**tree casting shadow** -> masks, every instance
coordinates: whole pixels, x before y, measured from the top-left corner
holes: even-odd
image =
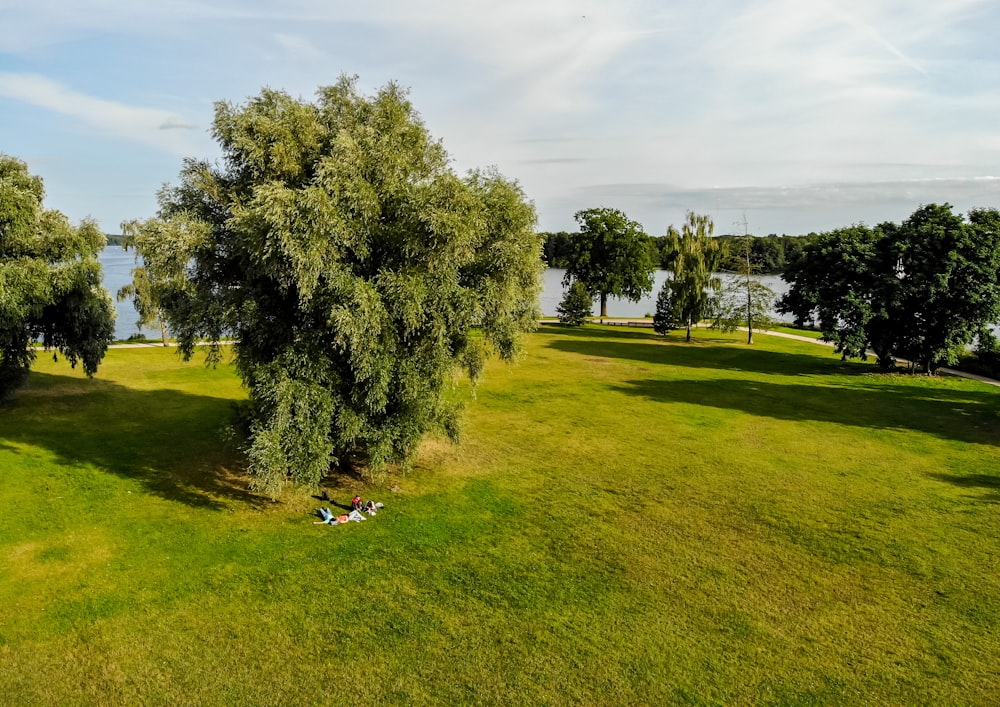
[[[0,444],[10,449],[10,443],[29,444],[52,451],[65,466],[89,464],[116,475],[139,481],[152,494],[197,507],[224,509],[223,498],[254,506],[263,506],[268,500],[247,490],[241,457],[227,448],[219,437],[231,416],[231,400],[170,390],[137,390],[99,379],[86,379],[32,372],[27,386],[16,393],[12,403],[0,410]]]

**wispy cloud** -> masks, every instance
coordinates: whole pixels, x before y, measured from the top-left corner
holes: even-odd
[[[0,72],[0,96],[44,108],[79,119],[85,124],[109,135],[122,137],[181,155],[188,154],[192,145],[188,139],[176,135],[176,128],[190,129],[194,126],[179,116],[163,110],[135,107],[87,95],[39,75]]]
[[[443,139],[458,168],[492,163],[521,182],[538,204],[546,228],[571,228],[573,211],[600,203],[635,204],[637,218],[668,224],[675,209],[746,203],[763,210],[769,203],[783,219],[791,210],[828,209],[841,226],[851,210],[913,198],[960,201],[981,186],[961,179],[1000,171],[1000,61],[994,35],[1000,13],[992,0],[949,0],[935,3],[906,0],[673,0],[506,0],[288,0],[167,0],[161,3],[128,3],[123,0],[34,0],[5,7],[0,57],[8,73],[0,73],[0,129],[25,130],[16,108],[35,105],[68,117],[45,125],[66,137],[81,125],[174,154],[205,155],[213,148],[195,126],[209,122],[212,99],[239,100],[267,85],[307,97],[342,71],[359,74],[365,91],[394,79],[407,86],[432,132]],[[979,203],[1000,203],[996,182],[985,183]],[[28,137],[49,149],[52,135],[33,134]],[[615,186],[652,185],[648,190]]]
[[[273,35],[274,40],[283,51],[292,58],[305,61],[328,61],[329,57],[327,53],[316,46],[309,40],[302,36],[283,33],[278,32]]]

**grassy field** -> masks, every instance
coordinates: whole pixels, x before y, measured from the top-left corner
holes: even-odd
[[[181,362],[165,349],[112,350],[94,381],[43,356],[23,389],[0,418],[0,704],[331,704],[340,702],[470,704],[997,704],[1000,700],[1000,398],[994,388],[962,379],[878,375],[872,365],[842,363],[826,347],[759,334],[752,349],[733,336],[700,329],[691,345],[638,329],[542,327],[517,366],[493,365],[468,408],[462,445],[427,440],[413,468],[374,489],[348,477],[328,487],[339,504],[358,491],[387,505],[366,523],[332,527],[311,524],[318,500],[294,493],[276,503],[248,492],[236,458],[219,439],[233,401],[244,395],[231,370]]]

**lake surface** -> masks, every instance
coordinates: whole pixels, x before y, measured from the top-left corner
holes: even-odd
[[[608,317],[639,317],[652,316],[655,311],[657,297],[664,281],[671,275],[669,270],[657,270],[654,274],[654,286],[652,292],[638,302],[633,302],[616,298],[609,298],[607,309]],[[543,316],[557,316],[557,306],[563,297],[562,279],[566,270],[555,268],[547,268],[544,273],[543,291],[541,297],[541,305]],[[779,297],[788,290],[788,285],[778,276],[759,276],[760,281],[772,288]],[[771,316],[780,319],[790,319],[790,315],[781,315],[772,311]],[[595,302],[592,312],[595,316],[600,314],[599,302]]]
[[[104,284],[113,298],[120,287],[132,281],[131,271],[135,266],[134,252],[115,246],[109,246],[98,256],[104,268]],[[664,269],[654,272],[654,287],[652,293],[638,302],[609,298],[608,305],[608,317],[637,317],[652,316],[660,288],[670,273]],[[557,316],[557,307],[563,296],[562,280],[565,269],[549,268],[544,271],[542,291],[540,301],[543,316],[552,317]],[[130,301],[115,303],[118,316],[115,331],[115,339],[125,339],[140,332],[136,324],[138,316]],[[777,276],[761,276],[761,280],[781,296],[788,288],[787,284]],[[159,337],[159,331],[144,329],[141,333],[154,338]],[[592,314],[599,315],[599,302],[594,306]]]
[[[103,282],[105,287],[109,292],[114,302],[117,313],[115,328],[115,339],[125,339],[134,334],[141,333],[136,323],[138,316],[130,300],[123,302],[115,302],[115,296],[119,288],[132,282],[131,270],[136,266],[134,251],[126,251],[118,246],[108,246],[98,255],[103,267]],[[142,329],[142,333],[154,338],[159,336],[159,330]]]

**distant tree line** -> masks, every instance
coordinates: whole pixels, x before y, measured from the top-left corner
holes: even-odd
[[[805,247],[818,238],[818,234],[812,233],[802,236],[780,235],[750,236],[750,264],[758,274],[780,274],[800,257]],[[543,256],[548,266],[556,268],[568,268],[572,260],[573,248],[573,239],[580,234],[560,231],[556,232],[544,232],[540,234],[544,239]],[[677,257],[676,243],[669,235],[659,236],[647,236],[652,247],[658,267],[668,270]],[[736,256],[738,249],[743,258],[743,235],[727,235],[713,237],[724,261]]]
[[[975,364],[993,369],[1000,358],[1000,345],[989,328],[1000,320],[1000,210],[972,209],[965,216],[954,213],[950,204],[922,206],[900,224],[886,222],[874,227],[859,224],[804,238],[751,237],[745,225],[743,236],[713,237],[712,219],[689,212],[680,231],[671,226],[663,238],[650,237],[623,213],[613,209],[593,209],[577,213],[581,232],[546,234],[543,252],[549,263],[565,266],[564,286],[570,286],[559,309],[562,323],[579,325],[585,321],[589,302],[599,298],[602,318],[607,316],[607,298],[613,296],[636,301],[652,289],[652,271],[657,263],[672,274],[662,285],[653,319],[654,330],[664,335],[675,329],[686,329],[689,342],[692,328],[704,319],[713,319],[712,326],[730,331],[746,325],[750,344],[754,328],[765,327],[775,294],[756,277],[782,267],[781,276],[791,286],[777,304],[777,311],[793,316],[796,324],[818,327],[844,358],[866,358],[873,353],[880,369],[890,371],[901,361],[932,375],[940,366],[957,364],[974,342],[982,352]],[[730,272],[727,283],[713,273]]]

